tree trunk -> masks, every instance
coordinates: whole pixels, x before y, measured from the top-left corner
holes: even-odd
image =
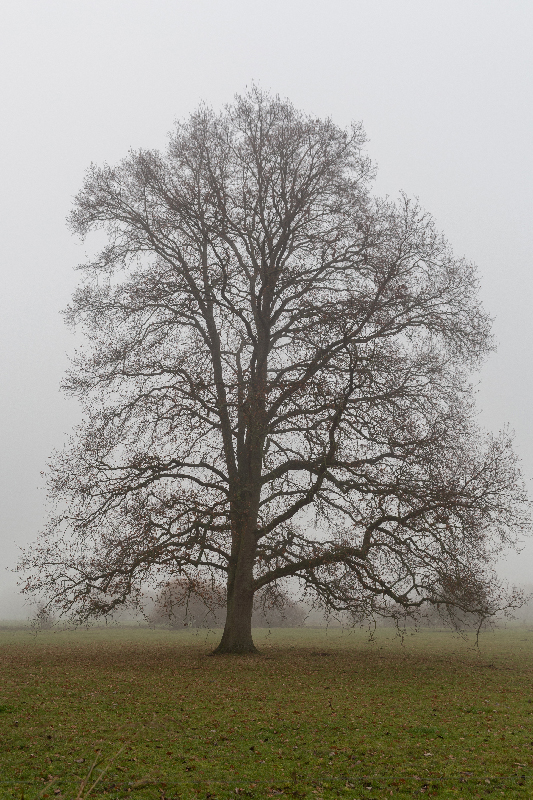
[[[228,572],[226,622],[221,642],[214,652],[218,654],[227,653],[254,653],[258,652],[253,642],[251,625],[254,599],[253,574],[257,545],[256,535],[262,483],[261,476],[266,426],[265,413],[266,355],[258,358],[257,372],[263,377],[250,388],[246,416],[241,408],[240,415],[238,456],[239,474],[232,488],[232,549]],[[262,351],[266,354],[269,348],[263,343]]]
[[[236,565],[228,574],[227,600],[227,615],[223,635],[220,643],[213,653],[217,654],[242,653],[254,653],[258,652],[253,642],[251,626],[254,594],[253,585],[253,570],[255,550],[255,542],[252,536],[247,536],[247,543],[242,543],[239,552]]]

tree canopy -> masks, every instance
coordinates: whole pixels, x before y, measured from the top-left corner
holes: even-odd
[[[146,584],[161,586],[176,580],[226,582],[227,617],[219,652],[252,651],[251,619],[254,594],[266,588],[274,593],[290,581],[325,607],[358,615],[413,613],[423,605],[486,617],[502,605],[492,563],[503,547],[512,546],[529,525],[527,502],[508,435],[482,434],[477,424],[470,376],[491,348],[490,320],[479,304],[475,266],[455,256],[427,213],[404,195],[396,203],[370,194],[373,167],[363,150],[364,134],[358,123],[346,130],[298,111],[292,104],[254,88],[218,114],[204,105],[173,130],[165,155],[151,149],[132,152],[117,166],[90,167],[69,219],[78,236],[102,229],[107,245],[81,268],[83,279],[66,314],[69,322],[85,331],[87,345],[75,358],[64,388],[82,402],[87,415],[68,446],[55,456],[48,475],[54,509],[48,527],[21,562],[29,572],[27,588],[49,598],[64,612],[85,620],[140,601]]]

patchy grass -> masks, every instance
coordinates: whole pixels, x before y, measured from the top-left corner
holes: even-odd
[[[0,630],[0,797],[33,800],[40,798],[192,798],[211,800],[233,797],[338,798],[398,798],[422,794],[442,798],[533,798],[533,632],[521,627],[484,634],[477,652],[472,644],[442,632],[426,632],[407,637],[403,646],[391,631],[380,631],[372,643],[366,633],[299,629],[255,632],[263,655],[247,657],[209,657],[219,633],[166,632],[143,629],[112,628],[32,634],[26,630]]]

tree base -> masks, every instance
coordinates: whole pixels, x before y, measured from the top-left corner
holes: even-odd
[[[213,652],[212,650],[212,655],[226,655],[224,654],[233,655],[248,655],[258,654],[259,651],[254,644],[226,644],[222,641]]]

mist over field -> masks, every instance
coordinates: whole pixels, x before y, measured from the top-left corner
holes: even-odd
[[[61,447],[79,418],[77,405],[60,394],[59,385],[78,340],[66,329],[59,313],[68,303],[78,277],[73,267],[85,258],[87,248],[69,235],[64,221],[89,165],[118,162],[132,148],[163,148],[174,120],[184,118],[203,100],[219,109],[254,81],[265,89],[289,98],[298,108],[342,125],[361,119],[368,136],[367,152],[377,166],[376,193],[396,197],[400,191],[419,198],[459,255],[478,263],[482,300],[493,318],[497,352],[489,357],[479,377],[478,400],[481,424],[494,431],[510,426],[528,487],[533,479],[533,437],[530,408],[533,385],[531,365],[533,264],[533,153],[532,149],[533,9],[530,3],[457,0],[436,4],[392,0],[271,2],[261,7],[239,0],[188,2],[123,0],[27,1],[3,5],[0,14],[0,88],[4,118],[0,135],[2,243],[1,251],[0,421],[2,449],[0,468],[0,619],[26,619],[35,612],[18,594],[14,569],[20,548],[32,542],[46,519],[42,472],[53,449]],[[525,541],[523,551],[499,562],[500,575],[523,586],[531,585],[533,544]],[[528,606],[521,618],[533,617]]]

